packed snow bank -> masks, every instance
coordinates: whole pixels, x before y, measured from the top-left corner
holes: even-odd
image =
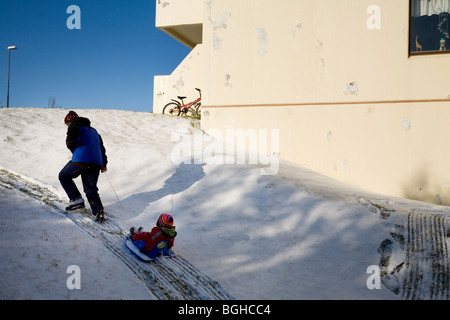
[[[99,181],[100,194],[107,211],[116,217],[124,228],[135,226],[152,227],[160,213],[167,212],[174,215],[178,233],[174,250],[218,282],[236,299],[403,299],[402,294],[381,284],[380,289],[369,288],[373,279],[369,266],[380,266],[380,246],[388,239],[393,242],[391,225],[383,220],[378,209],[371,204],[371,198],[386,206],[434,211],[448,215],[448,208],[374,195],[323,177],[296,165],[280,162],[279,175],[262,175],[259,167],[252,165],[201,163],[174,158],[173,150],[180,146],[180,137],[203,137],[190,120],[159,115],[113,110],[76,110],[79,115],[89,118],[103,138],[109,161],[107,174],[102,174]],[[152,298],[151,294],[135,285],[133,276],[119,261],[105,253],[104,249],[61,217],[39,203],[27,204],[28,200],[0,187],[7,200],[1,201],[2,227],[0,254],[10,256],[9,260],[0,262],[2,298],[90,298],[95,292],[100,297],[121,298]],[[65,196],[58,180],[58,172],[71,157],[65,145],[66,127],[63,122],[67,109],[48,109],[15,108],[0,110],[0,166],[37,180],[59,195]],[[76,292],[68,291],[65,283],[67,266],[78,263],[82,269],[84,287]],[[21,241],[33,243],[33,249],[20,249],[15,255],[9,252],[21,242],[10,238],[20,227]],[[113,281],[106,281],[89,291],[88,284],[103,281],[95,266],[107,269]],[[20,291],[11,289],[9,284],[19,282],[24,273],[29,274]],[[67,251],[75,250],[77,260],[73,261]],[[37,277],[31,276],[36,268],[40,271]],[[55,282],[51,280],[57,272],[60,278]],[[43,293],[43,288],[51,288],[51,293]],[[138,289],[130,294],[130,286]],[[406,253],[400,250],[400,260]]]

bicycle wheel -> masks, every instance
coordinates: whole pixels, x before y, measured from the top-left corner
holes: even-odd
[[[163,114],[171,116],[179,116],[181,110],[179,105],[178,104],[174,102],[171,102],[167,104],[166,105],[163,109]]]
[[[195,109],[198,115],[202,114],[201,113],[201,102],[200,102],[196,104]]]
[[[192,108],[185,109],[184,108],[181,112],[182,117],[183,116],[196,117],[197,116],[197,112],[196,112],[195,108],[191,107]]]

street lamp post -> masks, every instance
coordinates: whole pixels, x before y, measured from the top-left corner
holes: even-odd
[[[8,53],[9,57],[8,62],[8,81],[7,98],[7,108],[9,108],[9,97],[10,79],[10,62],[11,50],[15,50],[18,48],[15,46],[9,46],[8,49]]]

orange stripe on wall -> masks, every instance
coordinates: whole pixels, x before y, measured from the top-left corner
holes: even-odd
[[[350,105],[383,104],[411,103],[427,103],[446,102],[450,102],[450,97],[445,99],[430,99],[408,100],[395,100],[373,101],[358,101],[336,102],[317,102],[301,103],[279,104],[258,104],[236,105],[214,105],[208,106],[202,105],[202,109],[213,108],[221,108],[225,107],[230,108],[256,107],[269,107],[292,106],[316,106],[339,105]]]

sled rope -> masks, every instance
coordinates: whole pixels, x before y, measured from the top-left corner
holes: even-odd
[[[110,179],[109,176],[108,176],[106,171],[105,170],[105,174],[114,193],[120,205],[126,214],[126,212],[127,212],[125,208],[122,204],[116,192],[115,188],[114,188]]]

